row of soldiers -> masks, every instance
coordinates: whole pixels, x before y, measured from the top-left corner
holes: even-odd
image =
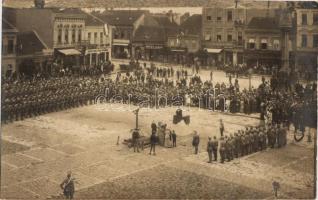
[[[209,162],[212,162],[212,156],[214,156],[214,160],[217,161],[218,150],[220,155],[220,162],[224,163],[225,160],[228,161],[260,151],[266,150],[268,148],[279,148],[285,146],[287,143],[287,129],[279,124],[275,125],[269,125],[266,129],[265,126],[250,127],[246,127],[246,130],[240,130],[235,133],[228,136],[222,136],[218,142],[215,136],[213,140],[209,139],[207,146],[207,151],[209,155]]]
[[[40,80],[29,82],[21,82],[10,85],[3,85],[2,90],[3,92],[1,109],[2,111],[2,121],[4,123],[18,120],[22,120],[26,118],[32,117],[51,112],[54,112],[67,109],[95,103],[95,99],[103,90],[103,85],[98,83],[98,79],[88,78],[61,77],[57,78],[53,78],[48,80]]]

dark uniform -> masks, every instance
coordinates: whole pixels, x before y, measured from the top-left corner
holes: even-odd
[[[195,134],[193,137],[192,145],[194,146],[195,150],[195,154],[199,153],[198,152],[198,147],[200,142],[200,138],[198,134]]]
[[[155,146],[157,141],[157,137],[155,133],[152,133],[152,134],[150,138],[150,142],[151,146],[149,154],[151,154],[152,150],[153,152],[153,154],[156,155],[155,150]]]
[[[71,174],[68,174],[66,179],[60,184],[61,189],[63,189],[63,193],[66,199],[73,199],[74,194],[75,190],[74,178],[71,177]]]
[[[210,137],[209,136],[209,140],[207,144],[207,149],[209,160],[208,162],[211,163],[212,161],[213,147],[213,142],[212,142]]]
[[[219,142],[220,148],[220,155],[221,159],[220,162],[223,163],[224,163],[225,157],[226,143],[225,145],[224,137],[221,137]]]
[[[173,130],[171,135],[173,144],[173,147],[176,147],[176,138],[177,136],[174,130]]]
[[[213,151],[214,161],[217,161],[217,155],[218,145],[218,141],[216,137],[214,136],[212,143],[213,143]]]
[[[134,130],[132,134],[132,142],[134,150],[134,152],[136,152],[136,148],[138,153],[139,151],[139,132],[138,130]]]

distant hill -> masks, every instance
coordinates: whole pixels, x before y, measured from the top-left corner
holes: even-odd
[[[46,0],[46,7],[68,7],[91,8],[122,8],[129,7],[133,8],[142,7],[193,7],[212,6],[225,7],[234,6],[234,0]],[[3,4],[4,6],[20,8],[33,7],[34,3],[33,4],[34,0],[3,0]],[[240,0],[239,5],[243,6],[247,8],[267,8],[267,1],[253,0]],[[284,7],[286,3],[284,2],[276,2],[270,2],[270,8],[278,8],[280,5]]]

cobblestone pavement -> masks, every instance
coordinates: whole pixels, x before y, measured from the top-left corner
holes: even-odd
[[[191,122],[189,126],[181,123],[177,125],[172,125],[172,117],[176,108],[167,108],[159,110],[141,110],[139,119],[142,132],[146,136],[150,131],[150,124],[153,120],[157,121],[161,120],[168,124],[168,128],[176,130],[177,136],[177,148],[168,148],[158,147],[156,156],[148,155],[149,148],[137,153],[122,144],[116,145],[118,136],[121,140],[130,137],[129,130],[135,126],[134,113],[126,111],[130,108],[124,106],[122,110],[110,111],[109,105],[94,105],[46,115],[9,124],[2,126],[2,147],[3,151],[1,159],[1,198],[12,199],[61,198],[61,191],[59,185],[66,175],[67,171],[71,170],[76,180],[76,198],[185,198],[225,198],[229,199],[244,198],[256,199],[263,198],[273,198],[271,182],[275,180],[280,182],[281,188],[279,192],[279,198],[313,198],[314,164],[314,152],[313,143],[308,144],[305,140],[300,143],[294,143],[290,133],[289,144],[281,149],[270,149],[222,164],[218,163],[209,164],[205,147],[208,136],[219,135],[218,119],[222,118],[225,124],[226,135],[246,125],[255,125],[259,123],[255,116],[229,115],[195,109],[187,112],[191,117]],[[198,155],[193,155],[191,144],[192,130],[198,130],[201,138],[200,151]]]

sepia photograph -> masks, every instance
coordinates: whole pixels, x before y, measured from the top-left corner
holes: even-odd
[[[318,53],[318,1],[250,0],[1,0],[1,64],[0,199],[230,199],[317,199],[317,85]]]

